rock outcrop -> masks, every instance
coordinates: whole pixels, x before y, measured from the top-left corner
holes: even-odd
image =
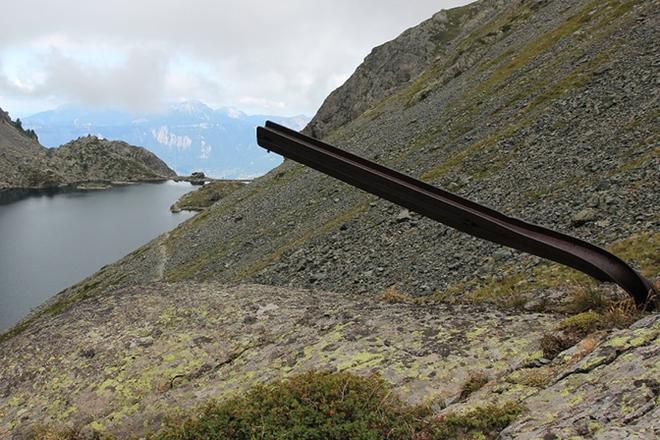
[[[179,283],[135,286],[84,301],[55,318],[42,319],[34,323],[33,329],[0,344],[0,425],[16,432],[34,423],[47,424],[53,421],[66,425],[83,424],[102,432],[107,430],[121,438],[137,437],[158,428],[162,416],[176,409],[190,409],[211,398],[219,398],[246,390],[251,385],[313,369],[349,371],[365,374],[376,371],[398,387],[401,397],[415,404],[432,399],[440,406],[457,398],[470,372],[480,370],[494,377],[518,368],[540,356],[538,342],[544,329],[551,327],[552,317],[539,314],[513,315],[492,310],[438,305],[391,304],[374,297],[251,285],[227,286],[212,284]]]
[[[136,438],[157,431],[164,416],[182,410],[192,410],[210,399],[220,399],[246,391],[250,386],[314,370],[347,371],[365,376],[376,372],[393,385],[399,397],[412,404],[431,404],[440,417],[466,412],[493,403],[513,402],[526,408],[522,416],[502,433],[502,438],[567,438],[578,436],[601,438],[655,438],[660,432],[657,401],[660,358],[660,321],[657,314],[644,318],[627,329],[596,333],[551,360],[543,358],[541,337],[557,323],[551,314],[504,312],[485,306],[460,306],[394,301],[389,296],[355,295],[251,285],[234,286],[187,282],[143,285],[105,291],[103,296],[83,300],[56,316],[41,316],[24,332],[0,343],[0,437],[28,433],[31,426],[76,426],[91,435],[109,433],[119,438]],[[467,383],[478,374],[483,380],[466,396]]]
[[[141,147],[136,147],[120,141],[111,141],[100,139],[94,136],[86,136],[70,142],[55,149],[48,150],[48,157],[50,161],[63,177],[65,181],[72,181],[76,182],[85,181],[138,181],[161,180],[176,176],[175,172],[168,167],[165,163],[152,153]]]

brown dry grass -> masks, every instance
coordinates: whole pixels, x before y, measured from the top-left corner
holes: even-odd
[[[406,293],[400,292],[394,285],[384,291],[380,296],[380,300],[387,303],[392,304],[399,303],[412,302],[413,300],[412,296]]]

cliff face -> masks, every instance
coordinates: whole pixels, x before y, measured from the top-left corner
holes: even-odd
[[[313,119],[305,129],[306,133],[319,138],[356,118],[376,103],[413,81],[433,63],[452,55],[448,49],[452,43],[476,28],[503,7],[505,1],[483,0],[462,7],[436,13],[433,17],[404,32],[397,38],[373,49],[354,73],[343,85],[329,95]]]
[[[0,120],[0,189],[19,188],[35,188],[52,187],[85,182],[135,181],[160,180],[175,176],[175,172],[153,154],[143,148],[131,146],[123,142],[102,140],[95,137],[83,137],[55,149],[46,149],[39,144],[36,139],[18,128],[4,111]]]
[[[77,421],[95,429],[120,432],[123,419],[157,428],[160,415],[153,412],[152,398],[163,405],[192,406],[208,398],[246,389],[251,383],[286,376],[314,367],[383,374],[406,400],[430,402],[440,416],[508,400],[522,403],[529,410],[502,432],[502,438],[657,437],[658,314],[642,316],[627,308],[619,291],[593,283],[568,270],[460,234],[286,160],[282,166],[227,196],[194,218],[54,298],[0,341],[9,370],[0,389],[0,411],[8,427],[23,429],[25,412],[44,420],[42,401],[55,399],[59,388],[70,398],[55,409],[64,422]],[[660,274],[659,193],[660,164],[657,130],[660,9],[657,2],[638,0],[523,0],[507,2],[479,2],[468,8],[444,12],[375,51],[344,86],[332,94],[307,129],[337,145],[512,215],[557,229],[611,248],[651,278]],[[60,327],[82,337],[63,348],[61,357],[49,356],[42,344],[60,345]],[[483,370],[489,381],[467,398],[461,390],[473,369]],[[106,322],[108,312],[122,317],[139,312],[133,319]],[[272,285],[267,288],[226,287],[247,282]],[[43,362],[48,364],[38,386],[31,386]],[[97,361],[106,367],[105,377],[95,374]],[[30,364],[36,352],[45,357]]]

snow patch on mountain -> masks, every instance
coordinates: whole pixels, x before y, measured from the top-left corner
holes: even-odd
[[[203,140],[201,140],[200,156],[199,157],[200,159],[205,160],[209,158],[212,150],[212,146],[207,143]]]
[[[191,148],[192,143],[192,139],[187,136],[179,136],[169,131],[169,128],[166,126],[161,126],[156,130],[152,129],[151,131],[152,135],[161,145],[165,145],[171,147],[176,147],[180,151],[185,151]]]

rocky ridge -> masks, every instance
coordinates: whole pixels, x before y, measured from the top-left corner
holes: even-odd
[[[243,181],[227,180],[215,180],[205,184],[201,188],[183,195],[170,207],[170,211],[175,213],[183,210],[194,211],[203,211],[215,203],[247,184]]]
[[[150,181],[158,181],[176,176],[175,172],[153,154],[143,148],[132,146],[120,141],[109,141],[92,136],[82,137],[57,148],[47,149],[40,145],[36,139],[17,129],[7,114],[2,112],[4,116],[0,122],[0,169],[2,173],[0,180],[0,189],[50,188],[64,186],[73,186],[84,183],[100,183]]]

